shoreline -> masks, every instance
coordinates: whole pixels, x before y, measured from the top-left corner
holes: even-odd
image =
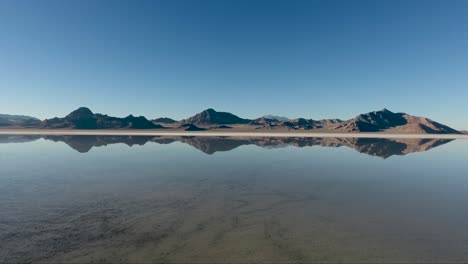
[[[320,133],[316,132],[242,132],[228,131],[224,132],[206,131],[177,131],[145,130],[64,130],[20,129],[0,129],[0,135],[35,135],[39,136],[43,135],[78,136],[85,135],[94,136],[190,136],[213,137],[298,137],[321,138],[329,137],[338,138],[404,138],[427,139],[468,139],[468,134],[406,134],[384,133],[342,133],[324,132]]]

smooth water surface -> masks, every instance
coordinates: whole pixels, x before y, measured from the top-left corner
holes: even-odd
[[[468,262],[468,141],[432,140],[250,138],[56,136],[41,137],[1,136],[0,144],[0,262],[269,262]]]

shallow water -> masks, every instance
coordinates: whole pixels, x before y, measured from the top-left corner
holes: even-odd
[[[468,176],[468,141],[458,140],[311,139],[164,137],[98,137],[94,136],[40,137],[0,136],[0,262],[280,262],[468,262],[468,256]]]

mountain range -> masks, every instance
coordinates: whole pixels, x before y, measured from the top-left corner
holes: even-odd
[[[8,126],[23,125],[39,124],[42,121],[38,119],[33,117],[21,115],[14,115],[0,114],[0,127]]]
[[[289,119],[282,117],[268,115],[255,119],[246,119],[228,112],[220,112],[210,108],[198,113],[191,117],[178,121],[167,117],[150,120],[142,116],[137,117],[132,115],[122,118],[95,113],[85,107],[81,107],[62,118],[57,117],[41,121],[33,117],[13,115],[0,115],[0,127],[62,129],[180,129],[194,131],[213,129],[229,129],[246,131],[271,130],[287,131],[302,130],[313,130],[319,132],[379,132],[425,134],[458,134],[462,132],[427,118],[414,116],[404,113],[397,113],[384,109],[359,115],[349,120],[333,119],[326,119],[318,120],[302,118]]]
[[[130,115],[124,118],[112,117],[107,115],[95,114],[89,109],[84,107],[82,107],[62,118],[57,118],[47,119],[40,123],[40,128],[59,128],[82,129],[121,129],[125,128],[132,129],[152,129],[163,128],[162,126],[154,123],[142,116],[137,117]]]

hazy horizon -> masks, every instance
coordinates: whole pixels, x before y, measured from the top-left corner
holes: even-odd
[[[225,1],[110,1],[6,0],[0,2],[0,93],[0,113],[30,115],[42,119],[65,115],[81,106],[89,107],[93,112],[116,116],[143,115],[149,118],[168,117],[181,120],[210,107],[247,118],[253,118],[270,114],[290,117],[350,119],[359,114],[386,108],[392,111],[427,117],[457,129],[468,129],[467,81],[465,76],[468,68],[468,34],[466,30],[468,6],[466,1]]]

